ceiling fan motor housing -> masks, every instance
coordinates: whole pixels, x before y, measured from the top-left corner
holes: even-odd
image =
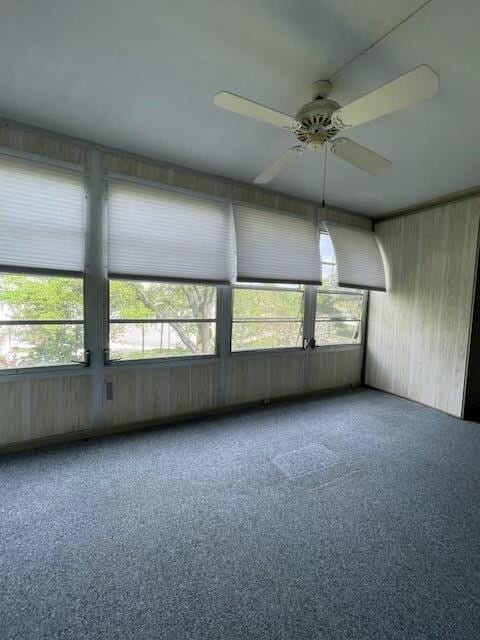
[[[327,140],[333,138],[339,131],[338,127],[332,126],[331,115],[341,107],[335,101],[322,98],[317,98],[301,107],[296,116],[296,120],[301,123],[301,127],[294,133],[300,141],[311,149],[316,150],[320,149]]]

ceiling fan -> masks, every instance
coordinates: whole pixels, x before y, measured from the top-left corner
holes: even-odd
[[[338,137],[343,130],[360,125],[433,97],[438,92],[439,78],[436,72],[427,65],[422,65],[342,107],[336,102],[328,98],[332,88],[330,81],[322,80],[315,82],[311,85],[311,100],[302,106],[294,117],[225,91],[215,94],[214,103],[218,106],[246,117],[261,121],[292,132],[301,144],[292,147],[255,178],[254,182],[260,184],[267,183],[280,173],[294,159],[304,153],[305,149],[317,151],[323,149],[324,145],[340,158],[371,175],[377,175],[391,165],[390,161],[361,145],[345,137]]]

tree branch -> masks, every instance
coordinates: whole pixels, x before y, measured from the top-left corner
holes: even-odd
[[[176,331],[181,340],[188,349],[193,353],[197,353],[198,351],[197,345],[189,338],[187,333],[182,325],[177,323],[169,323],[172,328]]]
[[[183,344],[193,353],[199,353],[199,347],[190,338],[184,326],[179,322],[171,323],[168,323],[176,332]],[[198,317],[200,314],[199,304],[195,298],[199,296],[191,295],[192,292],[188,286],[182,288],[182,289],[192,310],[194,317]],[[136,293],[139,300],[146,308],[152,311],[157,319],[161,319],[161,315],[159,316],[155,305],[150,302],[148,298],[142,290],[138,289]],[[203,347],[200,344],[200,349]]]

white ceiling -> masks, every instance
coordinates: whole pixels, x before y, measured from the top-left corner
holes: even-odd
[[[0,115],[194,168],[248,182],[296,140],[285,132],[219,109],[212,104],[213,94],[226,89],[293,115],[307,98],[309,82],[328,76],[420,5],[421,0],[128,0],[3,0],[0,7]],[[330,204],[373,216],[480,184],[480,117],[479,46],[480,2],[476,0],[435,0],[338,77],[331,97],[343,104],[424,62],[440,73],[440,94],[428,102],[351,130],[348,136],[390,159],[394,164],[384,175],[372,178],[330,155],[327,167],[327,198]],[[322,193],[322,154],[308,152],[270,184],[269,188],[320,201]]]

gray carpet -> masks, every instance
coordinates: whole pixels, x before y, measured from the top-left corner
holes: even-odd
[[[310,400],[272,406],[229,416],[14,455],[0,459],[0,637],[4,640],[74,639],[89,640],[231,640],[242,639],[309,640],[478,639],[480,635],[480,425],[460,421],[393,396],[363,389]]]

